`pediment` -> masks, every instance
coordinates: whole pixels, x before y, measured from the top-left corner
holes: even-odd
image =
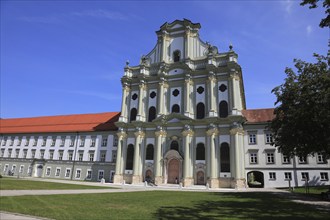
[[[160,122],[164,124],[171,123],[178,123],[183,121],[192,120],[192,119],[184,115],[177,113],[172,113],[168,115],[162,115],[157,118],[152,122]]]

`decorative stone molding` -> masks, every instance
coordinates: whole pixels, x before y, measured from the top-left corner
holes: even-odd
[[[219,133],[219,131],[217,127],[215,126],[217,125],[211,124],[210,124],[207,131],[206,132],[207,135],[209,136],[214,135],[218,135]]]
[[[119,138],[123,139],[126,139],[127,137],[127,133],[123,131],[121,131],[117,133],[118,138],[121,139]]]
[[[163,136],[161,137],[166,137],[167,133],[165,130],[160,130],[155,132],[156,137]]]
[[[145,136],[145,132],[141,131],[138,131],[134,133],[135,137],[139,137],[144,138]]]
[[[230,132],[231,135],[239,134],[244,135],[244,131],[242,125],[238,123],[235,122],[231,127]]]
[[[194,132],[191,127],[190,125],[185,125],[184,129],[181,134],[184,136],[189,136],[190,137],[194,136]]]

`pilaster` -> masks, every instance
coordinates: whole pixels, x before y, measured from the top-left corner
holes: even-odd
[[[124,141],[127,137],[126,131],[125,133],[122,129],[120,129],[121,131],[117,133],[118,138],[117,155],[116,162],[116,166],[114,178],[114,183],[122,183],[123,181],[123,166],[124,162],[123,151]]]
[[[156,149],[154,163],[154,169],[155,183],[156,185],[161,184],[163,183],[162,168],[162,146],[165,141],[165,139],[167,134],[165,130],[163,128],[159,127],[157,131],[155,132],[156,140]]]
[[[207,161],[207,166],[211,167],[210,168],[209,178],[208,181],[209,187],[214,188],[218,188],[219,186],[218,172],[216,160],[216,151],[215,147],[217,146],[217,142],[216,144],[217,139],[216,137],[219,133],[219,131],[215,125],[213,124],[212,123],[209,127],[209,128],[206,133],[208,137],[209,141],[210,161]]]
[[[146,94],[147,86],[144,80],[142,80],[140,81],[139,90],[139,99],[138,110],[137,121],[145,121],[146,117],[145,116],[146,97],[145,99]]]
[[[185,85],[184,90],[185,88],[184,105],[184,115],[188,117],[192,117],[192,113],[191,110],[192,106],[191,91],[192,93],[191,88],[193,84],[193,81],[190,74],[186,74],[185,81]]]
[[[191,149],[192,137],[194,136],[194,132],[189,125],[185,125],[185,127],[183,131],[182,130],[182,135],[184,138],[184,155],[185,153],[184,160],[184,166],[183,179],[183,183],[184,187],[187,187],[193,185],[193,179],[191,162],[192,160],[192,154]]]
[[[160,78],[159,86],[159,90],[158,107],[158,116],[159,116],[163,115],[167,113],[166,106],[167,105],[166,98],[166,92],[168,87],[167,81],[164,77]]]
[[[214,72],[210,71],[208,77],[208,81],[209,87],[208,91],[209,91],[208,97],[209,107],[209,117],[217,117],[218,113],[217,115],[216,99],[216,95],[215,88],[217,84],[217,80],[215,75]]]
[[[139,127],[135,133],[134,133],[136,138],[135,143],[133,167],[133,174],[132,183],[134,184],[141,183],[143,179],[142,178],[142,166],[141,155],[142,143],[145,136],[145,134]]]
[[[130,91],[130,87],[129,87],[128,83],[123,83],[122,86],[122,102],[121,111],[121,115],[119,119],[119,121],[123,122],[127,122],[128,120],[128,111],[127,113],[128,105],[128,96]]]

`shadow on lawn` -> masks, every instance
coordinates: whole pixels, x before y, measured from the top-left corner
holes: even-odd
[[[226,219],[230,218],[241,219],[313,219],[324,219],[328,214],[328,212],[316,210],[312,207],[305,205],[290,202],[290,200],[283,198],[283,196],[273,193],[244,192],[246,193],[213,193],[213,195],[218,196],[220,200],[212,201],[201,201],[189,207],[180,206],[164,207],[159,208],[155,214],[154,212],[154,217],[158,219]]]

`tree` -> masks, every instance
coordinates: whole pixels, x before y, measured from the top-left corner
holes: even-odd
[[[319,25],[322,28],[326,27],[330,27],[330,0],[324,0],[323,5],[324,8],[326,8],[325,12],[326,16],[326,17],[322,19]],[[317,5],[317,4],[319,0],[303,0],[300,5],[304,6],[304,5],[308,4],[310,5],[309,8],[311,9],[319,7]]]
[[[274,145],[279,148],[282,153],[289,156],[296,155],[301,156],[305,156],[309,154],[321,153],[330,159],[330,72],[329,68],[330,64],[329,54],[327,57],[315,54],[317,61],[316,63],[309,63],[299,60],[294,59],[297,74],[290,68],[286,68],[285,72],[287,77],[282,85],[275,87],[272,91],[277,97],[275,104],[277,106],[274,111],[275,117],[269,126],[274,133]]]

